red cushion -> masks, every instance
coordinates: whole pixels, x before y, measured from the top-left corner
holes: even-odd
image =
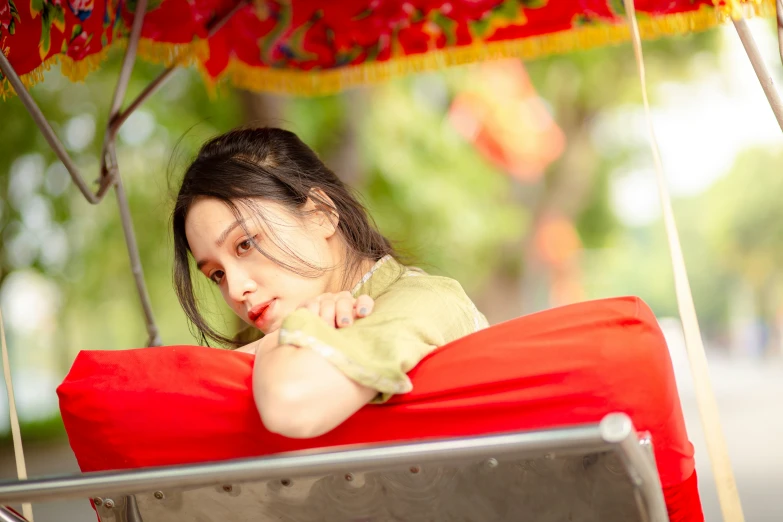
[[[575,304],[523,317],[487,329],[440,348],[409,373],[415,388],[411,393],[397,396],[385,405],[365,407],[337,429],[316,439],[293,440],[267,432],[253,403],[251,387],[252,355],[192,346],[175,346],[119,351],[82,351],[58,391],[63,420],[81,470],[91,471],[223,460],[311,448],[350,444],[478,434],[596,422],[609,412],[620,411],[630,415],[637,429],[652,432],[657,464],[672,520],[702,520],[694,472],[693,448],[688,440],[667,346],[652,311],[638,298],[626,297]]]

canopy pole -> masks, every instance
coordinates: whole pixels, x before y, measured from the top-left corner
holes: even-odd
[[[111,106],[101,157],[101,175],[114,179],[114,188],[117,201],[131,269],[145,320],[145,325],[148,335],[146,346],[161,346],[162,342],[155,320],[149,295],[144,278],[144,274],[127,197],[122,181],[117,160],[115,138],[120,125],[113,127],[112,123],[120,111],[136,59],[136,53],[147,6],[147,0],[138,0],[126,51]]]
[[[641,41],[633,0],[624,0],[637,66],[656,176],[663,219],[670,251],[677,302],[699,411],[709,454],[724,522],[744,522],[744,516],[719,416],[717,401],[712,388],[707,359],[696,312],[669,192],[653,124],[646,86],[646,78]]]
[[[133,112],[167,80],[175,70],[176,66],[170,67],[155,79],[130,105],[127,110],[121,112],[122,104],[136,59],[136,53],[143,23],[143,18],[147,5],[147,0],[139,0],[136,7],[136,12],[116,89],[112,101],[102,154],[101,173],[113,179],[122,224],[132,273],[134,278],[145,318],[145,323],[148,334],[147,346],[161,346],[162,342],[153,314],[150,297],[145,283],[143,269],[133,226],[130,208],[119,170],[116,152],[116,135],[122,125]],[[247,1],[237,3],[227,14],[220,18],[209,28],[208,38],[218,31]]]
[[[20,481],[27,480],[27,471],[25,458],[22,444],[21,431],[16,405],[14,389],[12,381],[12,373],[10,367],[10,359],[6,339],[2,314],[0,311],[0,347],[2,359],[4,380],[5,380],[9,410],[9,417],[12,436],[13,447],[17,471],[17,476]],[[31,522],[33,522],[33,516],[32,505],[28,502],[23,502],[22,507],[24,518]]]
[[[770,71],[766,66],[751,31],[745,19],[733,20],[734,25],[762,87],[780,127],[783,131],[783,101],[774,84]],[[779,37],[783,32],[783,7],[781,7],[782,0],[777,0],[778,33]],[[779,40],[779,44],[781,55],[783,61],[783,40]]]

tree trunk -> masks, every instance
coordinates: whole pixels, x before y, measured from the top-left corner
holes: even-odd
[[[568,145],[562,158],[553,165],[543,180],[538,200],[533,210],[533,215],[528,233],[524,241],[524,272],[519,286],[520,292],[520,310],[523,314],[535,312],[562,303],[552,303],[549,291],[551,287],[553,275],[551,268],[540,256],[535,244],[535,238],[542,225],[551,217],[561,217],[573,222],[586,207],[592,195],[592,188],[596,170],[595,164],[596,160],[590,141],[589,126],[590,113],[572,105],[573,100],[561,100],[561,105],[570,104],[568,108],[561,106],[557,113],[563,116],[558,123],[567,135]]]
[[[337,146],[327,153],[324,159],[325,163],[333,170],[342,181],[351,186],[356,187],[363,181],[365,168],[361,155],[361,139],[360,135],[362,124],[362,116],[366,111],[368,95],[366,89],[352,89],[341,94],[340,98],[344,116],[340,128],[333,130],[337,135]]]
[[[285,112],[286,98],[282,96],[264,93],[256,93],[242,90],[238,90],[239,96],[244,111],[244,123],[260,126],[282,126]]]

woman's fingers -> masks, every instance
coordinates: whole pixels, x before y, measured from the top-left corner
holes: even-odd
[[[349,326],[353,324],[354,316],[354,305],[356,300],[353,297],[349,292],[342,292],[336,295],[335,317],[334,319],[337,327],[341,328]]]
[[[325,294],[320,297],[319,303],[320,307],[319,315],[329,325],[334,327],[336,319],[336,307],[335,296],[331,294]]]
[[[371,314],[374,307],[374,300],[367,295],[362,295],[355,299],[349,292],[345,291],[337,294],[325,293],[301,305],[300,308],[306,308],[323,319],[327,324],[339,328],[343,328],[352,325],[355,319],[366,317]]]
[[[374,300],[370,296],[366,295],[362,295],[357,298],[354,306],[355,312],[355,317],[360,318],[365,317],[371,314],[374,307]]]
[[[319,298],[315,298],[301,305],[301,308],[305,308],[314,314],[320,316],[320,309],[321,309],[320,305]]]

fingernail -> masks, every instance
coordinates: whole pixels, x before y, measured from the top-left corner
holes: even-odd
[[[341,319],[341,324],[349,324],[350,321],[348,317],[345,317]]]
[[[359,312],[360,315],[366,315],[368,313],[368,309],[365,307],[364,307],[360,309]]]

